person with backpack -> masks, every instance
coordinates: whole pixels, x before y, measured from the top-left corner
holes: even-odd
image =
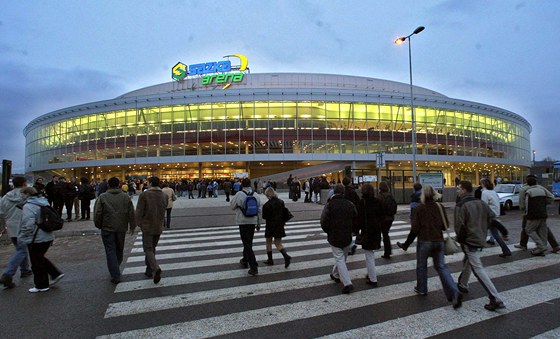
[[[29,289],[29,293],[45,292],[62,279],[64,275],[45,255],[47,251],[52,244],[54,239],[54,234],[44,230],[38,225],[45,221],[42,214],[42,206],[50,206],[47,199],[39,195],[35,188],[31,187],[27,187],[21,190],[22,197],[27,200],[22,209],[22,216],[20,229],[18,235],[18,243],[25,244],[28,248],[34,279],[34,287]]]
[[[82,216],[80,220],[90,220],[91,212],[90,208],[91,200],[95,199],[95,189],[89,182],[88,177],[81,177],[80,182],[81,180],[81,184],[79,187],[78,198],[80,201],[81,212],[81,216]]]
[[[242,189],[234,195],[230,202],[230,206],[236,213],[236,223],[239,227],[240,235],[243,245],[243,257],[240,261],[241,266],[244,268],[250,267],[248,274],[254,276],[258,275],[258,266],[252,246],[253,246],[254,230],[260,231],[260,219],[262,214],[261,209],[260,199],[251,188],[251,182],[249,178],[244,178],[241,183]]]
[[[106,255],[107,266],[111,277],[111,282],[118,285],[121,277],[120,266],[123,260],[123,254],[127,229],[133,236],[136,225],[135,221],[134,208],[132,201],[126,194],[119,189],[119,178],[113,177],[108,180],[108,190],[99,196],[94,207],[94,223],[97,228],[101,230],[101,235]]]
[[[26,179],[20,175],[13,178],[14,189],[4,195],[0,202],[0,221],[7,229],[8,236],[15,247],[15,251],[8,263],[0,278],[0,282],[7,288],[13,288],[15,285],[12,280],[17,271],[18,267],[20,268],[20,277],[23,278],[33,274],[29,266],[29,258],[27,246],[28,245],[18,242],[18,238],[19,229],[21,224],[22,212],[21,206],[25,201],[20,191],[26,187]]]
[[[397,212],[397,205],[396,201],[389,191],[389,186],[385,181],[379,183],[379,198],[382,203],[385,216],[381,226],[381,230],[383,238],[384,253],[382,257],[385,259],[389,259],[392,254],[392,247],[389,232]]]

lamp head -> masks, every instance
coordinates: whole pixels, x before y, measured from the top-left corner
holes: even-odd
[[[424,26],[420,26],[418,27],[414,30],[413,34],[417,34],[423,31],[425,28]]]
[[[397,37],[399,38],[395,39],[394,43],[398,45],[399,45],[405,42],[406,41],[406,37]]]

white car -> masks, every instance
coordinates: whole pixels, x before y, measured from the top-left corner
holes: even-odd
[[[498,195],[500,199],[500,204],[503,205],[505,210],[510,210],[514,207],[519,207],[519,192],[522,184],[497,184],[494,189]]]

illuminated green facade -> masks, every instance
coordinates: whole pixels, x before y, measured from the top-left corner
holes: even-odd
[[[251,170],[254,163],[292,162],[293,168],[304,166],[308,162],[316,163],[338,161],[363,163],[362,166],[373,166],[372,155],[383,151],[389,164],[407,167],[411,159],[411,117],[409,88],[404,84],[384,80],[336,75],[304,74],[248,74],[243,82],[224,90],[220,87],[208,88],[190,81],[161,84],[132,92],[115,99],[73,107],[50,113],[35,119],[25,128],[26,146],[26,161],[28,172],[58,171],[71,168],[84,174],[101,176],[103,170],[123,168],[124,175],[155,173],[156,163],[161,175],[172,165],[168,177],[230,176],[237,170]],[[443,165],[442,170],[466,171],[472,163],[484,163],[492,172],[504,168],[520,170],[530,163],[530,124],[517,114],[491,106],[446,97],[430,90],[415,87],[415,107],[418,167]],[[221,163],[221,171],[206,171],[207,164]],[[283,170],[271,166],[271,174]],[[447,171],[448,178],[455,174]]]

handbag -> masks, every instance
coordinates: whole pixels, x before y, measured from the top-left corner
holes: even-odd
[[[447,220],[445,217],[441,204],[437,203],[436,204],[438,207],[440,214],[441,217],[445,227],[445,229],[447,236],[444,240],[444,254],[447,255],[452,255],[456,253],[458,253],[462,251],[460,246],[459,245],[450,235]]]
[[[292,213],[291,213],[287,207],[283,207],[283,221],[286,222],[293,218],[294,217]]]

